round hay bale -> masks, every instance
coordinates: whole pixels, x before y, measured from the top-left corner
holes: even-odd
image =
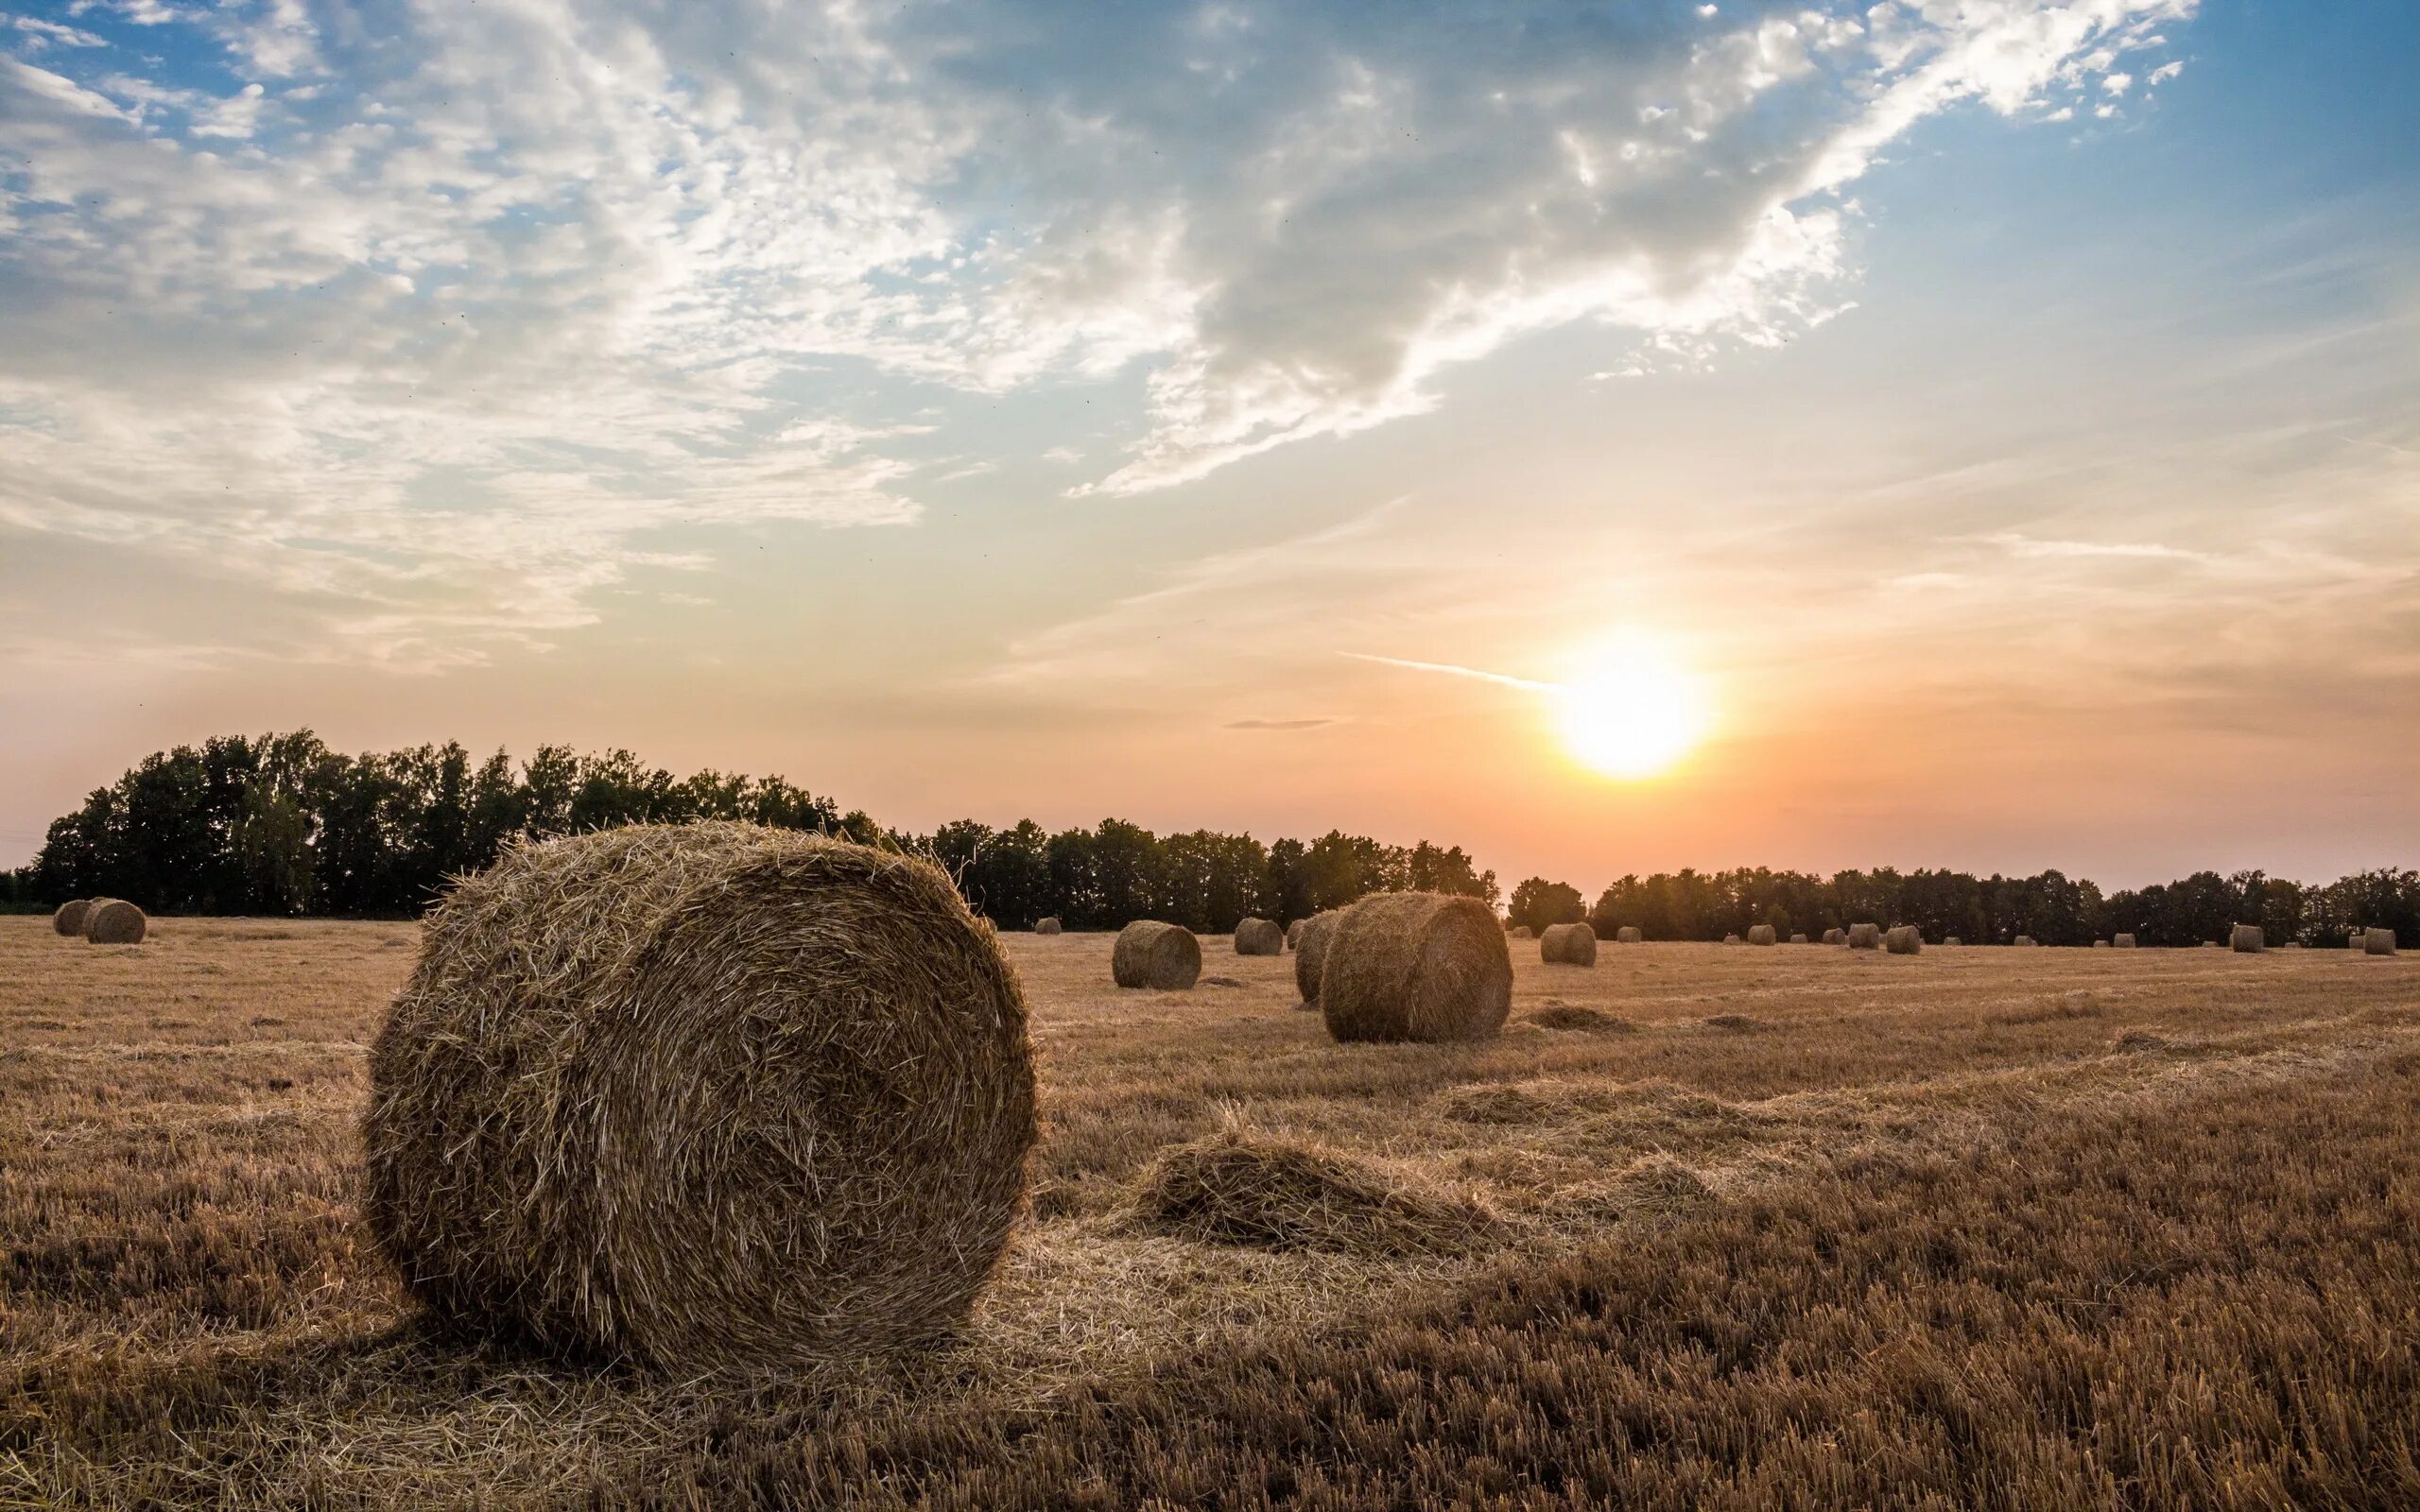
[[[1533,932],[1529,925],[1518,925],[1512,927],[1509,932],[1510,938],[1527,940],[1533,937]]]
[[[1548,926],[1540,937],[1541,958],[1544,963],[1593,967],[1596,962],[1599,941],[1592,927],[1583,921]]]
[[[2021,934],[2014,936],[2013,945],[2018,947],[2032,947],[2037,943],[2031,936]]]
[[[88,904],[82,921],[84,938],[90,943],[112,945],[140,944],[147,936],[147,918],[138,906],[121,900],[97,898]]]
[[[1727,934],[1720,942],[1725,945],[1736,945],[1741,943],[1740,936],[1736,934]]]
[[[1801,933],[1793,933],[1789,937],[1789,942],[1794,945],[1803,945],[1809,942],[1807,935]]]
[[[1285,947],[1284,932],[1273,921],[1256,918],[1246,918],[1237,923],[1234,936],[1235,952],[1240,955],[1275,955],[1283,954]]]
[[[1190,931],[1163,921],[1136,920],[1127,925],[1118,936],[1113,951],[1113,976],[1118,988],[1184,990],[1193,988],[1201,971],[1200,943]]]
[[[1962,945],[1962,939],[1956,936],[1946,936],[1942,943],[1945,946],[1954,947]]]
[[[1331,909],[1298,922],[1299,930],[1295,945],[1296,953],[1295,975],[1303,1005],[1315,1006],[1319,1004],[1326,950],[1340,913]]]
[[[1505,934],[1493,912],[1478,899],[1427,893],[1373,895],[1342,912],[1327,942],[1321,982],[1321,1001],[1327,1027],[1338,1041],[1445,1041],[1477,1040],[1496,1034],[1509,1015],[1512,972]]]
[[[1822,935],[1822,942],[1827,945],[1840,946],[1847,944],[1847,931],[1836,927],[1827,929]]]
[[[2119,949],[2134,949],[2138,947],[2135,934],[2120,932],[2114,935],[2111,941],[2112,948]]]
[[[661,1370],[805,1364],[929,1341],[959,1325],[993,1271],[1023,1204],[1037,1113],[1024,997],[990,927],[970,915],[948,877],[931,863],[815,834],[723,823],[630,827],[513,848],[490,870],[460,882],[426,919],[421,961],[371,1049],[364,1210],[369,1227],[418,1297],[452,1322],[580,1359],[620,1360]]]
[[[83,932],[83,920],[89,906],[89,900],[69,900],[56,910],[52,920],[55,932],[61,936],[80,936]]]
[[[1777,936],[1774,927],[1768,924],[1758,924],[1751,927],[1747,937],[1749,944],[1760,946],[1771,946],[1776,943]]]
[[[2264,933],[2259,926],[2239,923],[2233,926],[2230,940],[2231,949],[2238,953],[2261,953],[2265,948]]]
[[[2100,949],[2111,947],[2111,941],[2107,939],[2097,939],[2092,942],[2093,948]]]
[[[1845,941],[1853,949],[1864,949],[1868,950],[1880,948],[1883,942],[1881,926],[1872,922],[1863,922],[1850,925]]]
[[[1643,939],[1643,934],[1639,926],[1621,926],[1616,933],[1616,939],[1617,943],[1640,943]]]
[[[1921,934],[1916,925],[1901,925],[1891,928],[1886,936],[1885,943],[1890,954],[1919,954],[1923,947]]]
[[[1299,949],[1300,938],[1308,921],[1307,919],[1297,919],[1287,923],[1285,935],[1286,947],[1289,950]]]
[[[1033,934],[1044,936],[1057,936],[1063,933],[1063,927],[1060,919],[1053,916],[1038,919],[1033,926]]]
[[[2392,929],[2372,926],[2363,933],[2363,944],[2366,954],[2376,956],[2390,956],[2397,954],[2397,937]]]

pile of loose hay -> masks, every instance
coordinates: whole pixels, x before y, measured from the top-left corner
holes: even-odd
[[[1593,928],[1584,921],[1548,926],[1540,937],[1542,962],[1592,968],[1596,962],[1599,943]]]
[[[1136,920],[1127,925],[1118,936],[1113,949],[1113,977],[1118,988],[1181,990],[1192,988],[1201,974],[1201,959],[1199,942],[1189,930],[1159,920]]]
[[[1914,925],[1899,925],[1892,928],[1886,935],[1885,943],[1890,954],[1921,954],[1923,944],[1920,930]]]
[[[2237,953],[2261,953],[2265,948],[2265,939],[2263,931],[2260,926],[2238,923],[2233,927],[2230,940],[2231,948]]]
[[[87,904],[81,922],[83,937],[90,943],[115,945],[142,943],[147,935],[147,916],[135,904],[117,899],[95,899]]]
[[[1636,1032],[1636,1025],[1627,1020],[1592,1006],[1571,1005],[1558,1000],[1549,1000],[1526,1016],[1530,1022],[1548,1029],[1566,1031],[1600,1031],[1619,1033]]]
[[[1296,954],[1295,974],[1302,1007],[1310,1008],[1319,1005],[1325,956],[1332,933],[1340,915],[1340,911],[1332,910],[1321,913],[1302,921],[1295,946]]]
[[[1275,955],[1283,954],[1286,943],[1283,931],[1273,921],[1256,918],[1246,918],[1238,922],[1234,933],[1235,953],[1244,955]]]
[[[1862,922],[1850,925],[1845,941],[1853,949],[1878,949],[1882,943],[1882,929],[1877,923]]]
[[[2394,955],[2397,952],[2397,939],[2394,930],[2386,928],[2373,927],[2364,931],[2363,943],[2365,954],[2376,956]]]
[[[1621,926],[1616,933],[1616,939],[1617,943],[1642,943],[1644,935],[1638,926]]]
[[[1427,893],[1372,895],[1343,911],[1328,939],[1319,989],[1327,1026],[1338,1041],[1447,1041],[1481,1039],[1497,1033],[1509,1016],[1512,973],[1506,937],[1493,911],[1474,898]]]
[[[425,921],[422,960],[371,1051],[372,1099],[364,1122],[367,1224],[418,1297],[453,1323],[569,1355],[675,1370],[806,1363],[925,1342],[959,1325],[993,1271],[1022,1205],[1037,1119],[1025,1001],[991,929],[969,914],[947,876],[930,863],[815,835],[735,824],[634,826],[512,849],[491,870],[459,883]]]
[[[1162,1149],[1143,1174],[1125,1215],[1128,1226],[1140,1231],[1204,1243],[1280,1250],[1321,1250],[1371,1255],[1403,1256],[1456,1250],[1503,1228],[1502,1220],[1472,1199],[1416,1189],[1346,1157],[1230,1128],[1203,1140]]]
[[[80,936],[83,932],[83,920],[89,906],[89,900],[70,900],[56,910],[52,920],[55,932],[61,936]]]
[[[1054,916],[1038,919],[1033,926],[1033,934],[1045,936],[1057,936],[1063,934],[1063,925],[1061,919]]]
[[[1769,924],[1758,924],[1751,927],[1747,937],[1749,944],[1760,946],[1771,946],[1775,944],[1777,936],[1774,927]]]

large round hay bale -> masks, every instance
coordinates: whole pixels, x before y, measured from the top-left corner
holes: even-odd
[[[1061,919],[1054,916],[1038,919],[1033,927],[1033,934],[1044,936],[1057,936],[1063,933],[1063,927]]]
[[[1298,922],[1300,927],[1295,943],[1295,975],[1302,1001],[1305,1005],[1316,1005],[1320,1000],[1325,955],[1334,928],[1340,915],[1340,911],[1328,910]]]
[[[1544,963],[1591,967],[1596,963],[1599,942],[1593,928],[1584,921],[1549,925],[1540,936],[1541,958]]]
[[[1508,932],[1512,939],[1528,940],[1534,937],[1532,929],[1527,925],[1518,925],[1513,927]]]
[[[2030,936],[2021,934],[2014,936],[2012,943],[2016,947],[2032,947],[2036,945],[2036,941]]]
[[[370,1228],[419,1297],[454,1323],[580,1359],[624,1360],[663,1370],[798,1364],[928,1341],[960,1324],[997,1263],[1022,1204],[1037,1117],[1025,999],[991,929],[968,912],[947,876],[931,863],[822,836],[736,824],[626,827],[510,850],[492,869],[459,883],[425,921],[420,963],[371,1049],[364,1211]]]
[[[2231,949],[2238,953],[2261,953],[2265,948],[2264,933],[2259,926],[2239,923],[2233,926],[2230,940]]]
[[[1777,936],[1774,927],[1769,924],[1758,924],[1751,927],[1746,937],[1751,945],[1771,946],[1776,943]]]
[[[1921,933],[1916,925],[1901,925],[1893,927],[1887,934],[1885,943],[1890,954],[1920,954],[1923,947]]]
[[[1119,988],[1179,990],[1191,989],[1201,975],[1201,962],[1199,941],[1188,929],[1157,920],[1136,920],[1127,925],[1118,936],[1113,950],[1113,976]]]
[[[1789,943],[1796,945],[1803,945],[1808,943],[1808,936],[1803,933],[1793,933],[1789,937]]]
[[[1726,934],[1723,937],[1721,943],[1725,945],[1736,945],[1741,943],[1740,936],[1734,934]]]
[[[55,932],[61,936],[80,936],[83,932],[83,920],[89,906],[89,900],[69,900],[55,911],[52,920]]]
[[[2397,954],[2397,938],[2392,928],[2373,927],[2364,931],[2363,943],[2365,954],[2384,957]]]
[[[147,936],[147,916],[137,906],[121,899],[95,899],[88,904],[82,919],[83,937],[90,943],[114,945],[140,944]]]
[[[1851,925],[1848,930],[1846,942],[1853,949],[1877,949],[1883,944],[1881,925],[1871,922],[1863,922]]]
[[[1321,983],[1321,1001],[1328,1031],[1340,1041],[1444,1041],[1476,1040],[1495,1034],[1509,1015],[1512,972],[1505,934],[1491,909],[1475,898],[1426,893],[1373,895],[1344,911],[1328,938]]]
[[[1639,926],[1621,926],[1616,933],[1616,939],[1617,943],[1640,943],[1643,939],[1643,934]]]
[[[2133,949],[2137,948],[2136,936],[2134,933],[2120,932],[2113,935],[2111,941],[2112,947],[2118,949]]]
[[[1822,936],[1822,942],[1827,945],[1840,946],[1847,944],[1847,933],[1844,929],[1834,927],[1825,930]]]
[[[1246,918],[1237,923],[1234,936],[1235,952],[1240,955],[1275,955],[1283,954],[1285,947],[1284,932],[1273,921],[1256,918]]]

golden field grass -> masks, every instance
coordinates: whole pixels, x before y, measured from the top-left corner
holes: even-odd
[[[1522,941],[1509,1032],[1477,1047],[1337,1046],[1294,1001],[1291,957],[1242,957],[1207,939],[1204,983],[1189,993],[1120,992],[1109,984],[1109,936],[1007,938],[1034,1007],[1045,1110],[1031,1219],[965,1335],[936,1351],[819,1376],[669,1382],[564,1368],[422,1330],[353,1219],[365,1047],[417,944],[411,924],[164,919],[143,947],[91,947],[0,919],[0,1506],[874,1505],[1000,1506],[2391,1506],[2420,1504],[2420,956],[1930,948],[1915,958],[1820,947],[1604,946],[1596,969],[1544,966]]]

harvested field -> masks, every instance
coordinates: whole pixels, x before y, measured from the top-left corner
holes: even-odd
[[[460,1345],[424,1332],[360,1231],[354,1203],[367,1043],[414,957],[415,925],[162,919],[142,947],[92,947],[18,918],[0,919],[0,1506],[1146,1506],[1970,1505],[2385,1506],[2420,1502],[2420,958],[2335,951],[1751,951],[1657,943],[1607,952],[1583,974],[1515,952],[1512,1016],[1499,1037],[1472,1044],[1339,1045],[1297,1004],[1292,960],[1222,955],[1233,990],[1140,995],[1111,985],[1109,935],[1002,937],[1031,1001],[1043,1113],[1032,1216],[964,1334],[934,1352],[816,1373],[666,1383]]]

